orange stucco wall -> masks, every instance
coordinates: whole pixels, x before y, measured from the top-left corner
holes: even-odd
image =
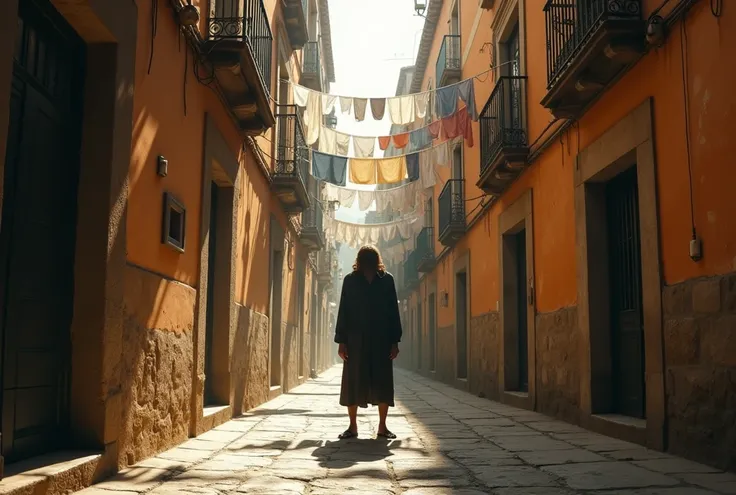
[[[156,36],[151,46],[151,4],[142,4],[139,9],[134,120],[134,140],[130,173],[130,195],[128,221],[128,258],[130,262],[196,288],[200,245],[201,197],[205,113],[210,114],[241,164],[237,251],[236,301],[259,312],[268,313],[269,241],[269,218],[272,211],[286,231],[287,223],[279,204],[271,195],[268,184],[251,153],[243,150],[241,137],[222,104],[213,91],[198,82],[192,72],[192,61],[189,53],[186,87],[186,116],[184,110],[185,46],[171,17],[169,4],[161,1]],[[179,253],[161,243],[161,204],[164,191],[172,192],[187,207],[186,245],[184,253]],[[267,165],[272,166],[273,141],[270,131],[257,139]],[[164,155],[170,163],[168,176],[163,178],[156,176],[156,160],[158,155]],[[277,1],[266,1],[266,7],[271,19],[276,15]],[[285,270],[285,297],[290,294],[289,270]],[[295,53],[288,62],[293,71],[299,67]],[[201,32],[206,33],[206,7],[201,22]],[[277,40],[274,40],[273,65],[277,64]],[[150,74],[148,68],[152,45],[153,53]],[[275,38],[283,32],[273,28]],[[290,306],[289,298],[284,301],[285,308]],[[274,69],[272,83],[277,79]]]
[[[688,50],[690,106],[690,125],[696,225],[704,243],[704,259],[696,264],[689,259],[688,245],[691,235],[680,54],[680,32],[673,32],[664,47],[649,54],[572,127],[556,140],[467,233],[424,282],[436,281],[438,292],[448,291],[449,307],[438,307],[438,327],[452,325],[455,318],[452,263],[469,249],[471,270],[470,301],[472,316],[496,310],[499,298],[498,215],[525,191],[533,189],[534,257],[537,312],[545,313],[576,304],[576,280],[573,175],[576,154],[649,97],[654,98],[662,259],[666,284],[694,277],[726,273],[736,269],[736,230],[730,217],[728,188],[735,178],[728,156],[728,128],[733,128],[733,98],[728,89],[736,83],[736,69],[721,62],[724,48],[736,44],[733,18],[716,20],[704,5],[699,5],[688,17]],[[529,142],[534,143],[553,119],[552,114],[539,103],[546,94],[547,78],[543,2],[526,0],[524,15],[526,26],[527,124]],[[461,68],[464,79],[487,70],[490,66],[489,43],[492,38],[489,27],[496,11],[479,11],[477,6],[463,3],[460,8],[462,55],[471,46]],[[475,147],[464,146],[466,212],[479,211],[477,197],[483,194],[475,185],[479,175],[480,155],[480,125],[474,123]],[[421,87],[436,86],[435,64],[448,23],[453,2],[445,1]],[[476,98],[479,112],[487,100],[494,86],[493,77],[482,76],[476,82]],[[440,171],[442,180],[434,189],[434,203],[451,172],[449,168]],[[650,12],[659,2],[645,1],[645,12]],[[470,36],[477,15],[479,19],[476,35]],[[437,240],[435,249],[438,255],[444,248]]]

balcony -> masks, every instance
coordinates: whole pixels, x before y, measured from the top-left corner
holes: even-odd
[[[323,219],[323,212],[320,204],[313,200],[310,206],[302,214],[300,237],[300,241],[308,251],[321,251],[325,246]]]
[[[618,77],[622,71],[636,60],[645,51],[645,23],[641,17],[641,0],[548,0],[545,6],[548,83],[548,92],[541,102],[558,118],[575,118]]]
[[[524,167],[528,152],[528,142],[525,119],[526,99],[526,76],[504,76],[499,79],[480,115],[481,144],[481,164],[480,179],[476,185],[488,194],[499,196],[518,175]]]
[[[434,250],[434,227],[424,227],[420,232],[417,237],[416,251],[417,255],[416,262],[417,271],[421,273],[429,273],[436,267],[436,260]]]
[[[461,75],[461,53],[460,48],[461,44],[459,35],[444,35],[436,65],[436,73],[437,87],[447,86],[459,82]]]
[[[439,241],[444,245],[450,247],[454,246],[465,233],[466,229],[464,186],[465,181],[461,179],[453,179],[446,182],[438,198]]]
[[[416,250],[409,253],[404,264],[404,290],[407,294],[414,290],[418,286],[419,280],[417,265],[417,252]]]
[[[322,67],[320,51],[320,45],[318,41],[311,41],[306,43],[303,49],[302,71],[300,81],[301,85],[316,91],[322,91],[323,87]]]
[[[282,105],[277,107],[277,135],[276,158],[272,175],[272,188],[287,213],[300,213],[309,208],[311,202],[305,185],[309,174],[310,154],[305,142],[302,124],[295,105]]]
[[[244,134],[254,136],[273,126],[275,122],[270,100],[272,46],[273,38],[262,0],[226,0],[217,6],[215,14],[208,22],[208,34],[205,48],[224,97],[238,121],[240,129]]]
[[[302,48],[308,39],[308,28],[307,24],[308,10],[308,4],[309,0],[283,0],[283,19],[286,25],[287,34],[293,50]]]
[[[322,287],[332,283],[335,274],[333,268],[333,254],[332,250],[324,249],[318,253],[317,260],[317,271],[318,283],[322,284]]]

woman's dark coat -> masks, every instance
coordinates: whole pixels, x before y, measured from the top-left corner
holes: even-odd
[[[344,278],[336,325],[335,343],[346,345],[348,357],[343,366],[340,405],[366,407],[370,404],[384,403],[394,406],[393,364],[390,355],[392,346],[401,341],[402,331],[396,289],[393,276],[386,272],[379,272],[370,283],[361,272],[352,272]]]

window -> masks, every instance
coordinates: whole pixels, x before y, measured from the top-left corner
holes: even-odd
[[[452,179],[462,180],[464,176],[463,165],[463,161],[462,157],[463,151],[462,145],[458,144],[453,148],[452,163]]]
[[[162,243],[167,245],[180,252],[184,252],[185,240],[186,218],[186,211],[184,205],[169,193],[164,193],[163,229],[162,236]]]

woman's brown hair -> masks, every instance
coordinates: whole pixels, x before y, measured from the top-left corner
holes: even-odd
[[[380,253],[376,247],[369,245],[360,248],[356,257],[355,263],[353,265],[353,271],[357,272],[361,271],[365,268],[371,268],[375,267],[376,272],[385,272],[385,268]]]

